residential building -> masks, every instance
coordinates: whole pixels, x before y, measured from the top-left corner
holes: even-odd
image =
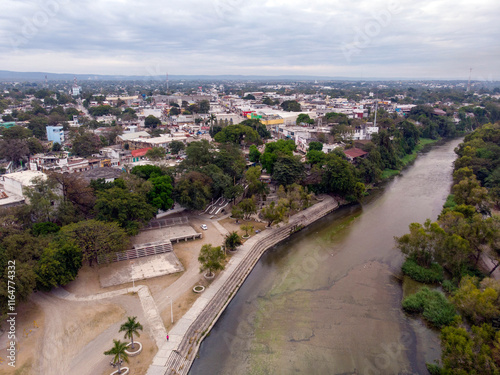
[[[64,134],[63,127],[61,126],[48,126],[46,127],[47,137],[48,141],[53,141],[51,142],[62,144],[64,141]]]

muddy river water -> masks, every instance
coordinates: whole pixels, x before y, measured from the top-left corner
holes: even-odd
[[[407,316],[401,309],[402,291],[397,277],[403,258],[394,245],[393,237],[403,235],[411,222],[423,222],[426,218],[436,219],[449,192],[453,162],[456,157],[453,150],[462,140],[455,140],[433,147],[418,157],[414,164],[365,200],[362,205],[343,207],[267,252],[258,263],[200,348],[199,357],[193,364],[190,374],[426,374],[425,363],[440,357],[439,334],[429,329],[420,321]]]

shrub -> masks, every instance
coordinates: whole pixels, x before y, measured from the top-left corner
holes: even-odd
[[[427,371],[428,369],[429,374],[434,375],[440,375],[442,374],[442,370],[440,366],[436,364],[426,363]]]
[[[447,198],[445,204],[442,206],[445,208],[449,208],[453,209],[457,204],[454,199],[455,198],[453,194],[449,194]]]
[[[61,229],[60,228],[57,224],[50,222],[44,222],[40,223],[35,223],[32,228],[32,232],[34,236],[42,236],[57,232]]]
[[[443,281],[443,270],[441,266],[437,263],[433,263],[430,268],[426,268],[418,265],[416,261],[410,258],[409,258],[402,264],[402,269],[403,273],[411,278],[416,281],[429,284],[435,283],[439,283]]]
[[[418,292],[404,299],[402,304],[404,310],[410,313],[422,313],[422,316],[432,325],[438,328],[448,325],[452,322],[455,316],[455,309],[453,304],[451,304],[443,294],[435,290],[431,290],[425,286]]]
[[[457,290],[457,287],[452,281],[448,280],[444,280],[442,283],[442,287],[444,291],[448,293],[452,293]]]
[[[442,293],[435,291],[435,298],[432,298],[429,300],[424,308],[423,317],[434,326],[438,328],[449,325],[453,320],[456,314],[454,305],[450,303]]]
[[[424,299],[425,297],[419,292],[416,293],[407,297],[403,300],[403,309],[408,312],[411,313],[422,313],[424,310],[425,303]]]

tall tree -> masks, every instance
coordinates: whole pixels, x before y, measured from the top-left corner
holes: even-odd
[[[41,290],[49,290],[60,285],[64,285],[75,279],[82,264],[82,253],[79,247],[70,242],[53,242],[44,250],[40,259],[35,268],[37,283],[37,288]]]
[[[148,202],[153,206],[157,208],[165,211],[169,209],[173,206],[174,202],[172,197],[173,193],[172,181],[169,176],[156,176],[149,179],[152,185],[152,189],[147,193]]]
[[[93,154],[98,152],[100,147],[101,147],[101,143],[100,138],[96,135],[88,131],[81,129],[75,136],[72,142],[72,149],[73,153],[79,156],[83,157],[87,157]]]
[[[153,129],[160,125],[161,125],[161,123],[160,119],[159,119],[153,115],[150,115],[145,118],[145,127]]]
[[[162,147],[155,147],[147,151],[146,156],[148,159],[156,161],[162,160],[166,159],[165,158],[166,153],[164,148]]]
[[[157,210],[147,202],[144,192],[139,186],[139,190],[135,192],[132,190],[116,186],[99,192],[98,191],[95,207],[98,219],[104,221],[116,221],[121,227],[125,229],[131,234],[137,234],[140,226],[153,218]]]
[[[118,340],[113,339],[114,347],[109,350],[105,352],[104,351],[104,355],[113,355],[113,359],[112,362],[116,365],[118,366],[118,374],[121,374],[121,366],[122,360],[128,363],[129,362],[128,355],[126,351],[127,347],[127,344]]]
[[[282,205],[280,204],[276,204],[273,200],[269,205],[262,208],[261,213],[262,217],[268,222],[268,227],[270,227],[273,223],[277,223],[283,220],[284,216],[286,212],[286,208]]]
[[[181,151],[185,149],[185,144],[181,141],[173,140],[175,141],[170,142],[169,146],[168,146],[170,150],[173,155],[176,155]]]
[[[200,272],[208,270],[208,276],[211,277],[214,271],[223,270],[224,268],[224,263],[225,255],[220,246],[214,247],[210,244],[206,244],[202,246],[198,260],[200,263]]]
[[[125,333],[124,338],[130,338],[131,340],[131,348],[134,349],[134,341],[133,336],[135,335],[140,338],[140,334],[139,331],[143,331],[143,326],[138,322],[136,321],[137,317],[135,316],[133,317],[128,317],[128,320],[120,326],[119,332],[120,332],[124,331]]]
[[[67,225],[61,228],[59,235],[63,241],[72,241],[81,249],[83,257],[82,260],[88,262],[90,267],[95,262],[100,255],[108,255],[125,249],[128,245],[129,239],[125,231],[119,227],[117,223],[111,222],[104,222],[96,220],[89,220]]]
[[[192,171],[183,176],[181,179],[176,185],[174,189],[174,196],[176,201],[184,207],[195,210],[202,210],[209,203],[211,196],[211,190],[212,180],[203,173]]]
[[[304,176],[304,167],[300,160],[301,158],[287,155],[283,155],[278,158],[274,164],[273,169],[272,177],[278,184],[286,186],[290,185],[297,182],[300,182]]]

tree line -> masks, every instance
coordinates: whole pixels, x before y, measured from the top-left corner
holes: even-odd
[[[410,313],[421,313],[429,323],[441,329],[441,339],[442,353],[441,364],[428,364],[429,371],[433,374],[500,374],[500,282],[490,276],[500,264],[500,217],[495,213],[498,209],[498,190],[500,182],[496,177],[500,170],[500,123],[484,125],[465,137],[464,142],[455,150],[458,156],[454,166],[452,194],[448,198],[441,213],[436,222],[427,221],[423,224],[411,223],[409,233],[395,238],[397,246],[407,258],[402,267],[403,273],[418,281],[432,285],[441,285],[446,294],[424,287],[417,293],[406,298],[403,302],[403,308]],[[486,268],[481,265],[481,260],[490,258],[494,266]]]

